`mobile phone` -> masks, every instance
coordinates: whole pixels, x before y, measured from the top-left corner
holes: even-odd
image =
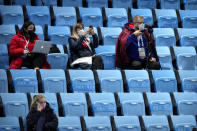
[[[88,27],[93,29],[93,26],[91,25]]]

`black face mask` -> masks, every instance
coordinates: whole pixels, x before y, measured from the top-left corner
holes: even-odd
[[[34,35],[34,31],[32,30],[28,30],[28,35],[29,33],[30,37]]]

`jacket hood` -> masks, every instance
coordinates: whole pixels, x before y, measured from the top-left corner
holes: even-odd
[[[134,23],[128,22],[130,23],[127,23],[123,26],[126,28],[130,30],[134,30]]]

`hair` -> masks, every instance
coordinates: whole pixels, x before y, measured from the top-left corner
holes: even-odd
[[[35,24],[34,23],[30,21],[26,21],[23,25],[21,29],[20,28],[20,33],[25,36],[27,36],[27,31],[26,33],[27,28],[31,25],[34,25],[34,30],[33,30],[35,33],[36,28],[35,30]],[[36,35],[34,32],[34,34],[31,38],[30,36],[30,42],[33,42],[34,38],[35,40]]]
[[[74,25],[73,28],[72,32],[72,36],[77,39],[79,38],[79,36],[77,32],[77,29],[82,27],[83,28],[84,28],[84,24],[80,23],[78,23]]]
[[[37,101],[38,103],[40,99],[45,98],[43,95],[34,95],[33,99],[31,103],[30,110],[32,110],[35,106],[36,108]]]
[[[133,17],[133,22],[138,21],[136,20],[143,19],[144,21],[144,17],[143,16],[135,15],[137,16]]]

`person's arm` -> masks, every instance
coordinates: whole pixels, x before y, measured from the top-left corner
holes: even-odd
[[[57,117],[53,112],[52,114],[51,118],[52,116],[52,121],[50,122],[45,123],[45,128],[48,129],[57,129],[58,123],[58,118]]]
[[[82,50],[80,49],[84,48],[82,44],[82,43],[85,38],[86,37],[82,36],[80,37],[78,38],[80,39],[76,39],[71,37],[68,39],[70,49],[73,50]]]
[[[18,40],[13,37],[10,42],[9,51],[10,55],[16,57],[22,56],[24,53],[24,48],[23,47],[19,47],[20,42],[19,44],[18,42],[20,41],[16,41]]]
[[[34,112],[30,111],[27,116],[26,119],[26,124],[28,129],[32,129],[36,127],[33,127],[36,125],[38,120],[41,115],[41,112],[37,111],[32,111]]]
[[[97,48],[99,44],[97,34],[94,34],[92,35],[93,39],[93,47],[96,48]]]

